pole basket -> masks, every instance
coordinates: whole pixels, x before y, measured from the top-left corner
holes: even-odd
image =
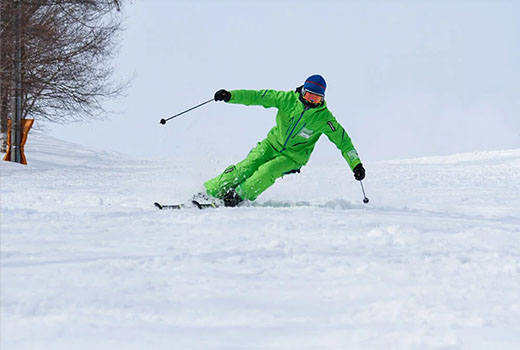
[[[22,136],[20,142],[20,150],[21,164],[27,164],[26,158],[24,154],[24,146],[26,142],[29,131],[34,123],[34,119],[22,119],[21,122]],[[11,137],[12,121],[8,119],[8,127],[7,140],[8,146],[7,151],[3,159],[5,161],[10,161],[11,157]]]

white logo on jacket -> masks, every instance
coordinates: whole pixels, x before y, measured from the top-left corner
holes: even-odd
[[[306,128],[303,128],[298,135],[305,138],[305,139],[309,139],[312,135],[313,133],[313,131]]]

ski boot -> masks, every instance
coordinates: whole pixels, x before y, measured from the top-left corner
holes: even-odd
[[[235,188],[231,188],[233,189],[228,190],[222,199],[223,199],[224,205],[226,207],[234,207],[236,206],[244,200],[236,193]]]

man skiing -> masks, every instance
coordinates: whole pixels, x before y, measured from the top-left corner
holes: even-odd
[[[229,103],[248,105],[258,105],[267,108],[277,107],[276,124],[269,132],[266,138],[260,142],[253,148],[245,159],[235,165],[228,166],[220,175],[204,183],[205,190],[209,196],[223,200],[225,206],[234,207],[244,200],[254,200],[280,177],[287,174],[300,172],[300,168],[307,163],[318,139],[323,133],[338,147],[354,174],[355,179],[359,181],[363,180],[365,176],[365,170],[348,134],[335,118],[329,110],[324,99],[326,87],[326,83],[322,75],[313,75],[305,80],[304,84],[293,91],[258,90],[238,90],[228,91],[223,89],[216,92],[214,97],[215,101],[223,101]]]

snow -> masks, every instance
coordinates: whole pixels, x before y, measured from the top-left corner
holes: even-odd
[[[252,205],[239,208],[169,211],[155,210],[152,202],[179,203],[190,197],[203,181],[228,166],[220,160],[200,158],[187,163],[131,160],[114,153],[101,152],[32,132],[25,150],[29,166],[0,162],[1,180],[1,349],[452,349],[518,349],[520,342],[520,149],[460,154],[453,156],[366,163],[367,178],[364,182],[371,203],[363,205],[361,190],[342,160],[328,164],[314,158],[300,174],[282,178]]]

